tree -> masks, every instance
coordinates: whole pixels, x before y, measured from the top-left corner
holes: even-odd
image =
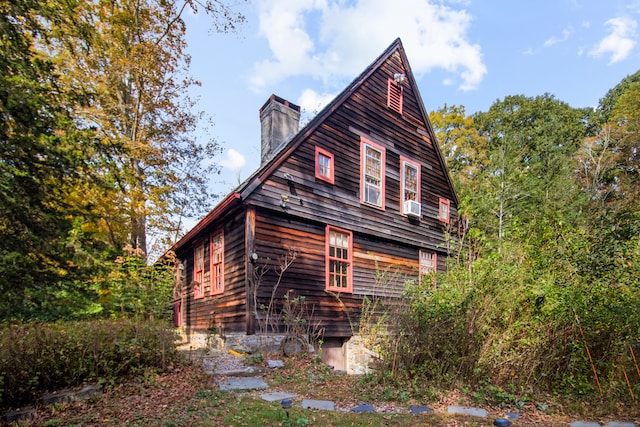
[[[87,134],[79,131],[73,122],[71,112],[75,102],[74,94],[63,90],[55,65],[39,48],[50,41],[50,28],[46,23],[58,18],[57,11],[44,2],[26,0],[17,2],[1,2],[0,7],[0,48],[4,54],[0,58],[0,252],[0,318],[23,318],[41,314],[44,306],[51,303],[57,293],[76,292],[75,281],[81,278],[84,254],[79,245],[91,245],[90,238],[79,231],[83,213],[81,207],[70,202],[69,195],[79,181],[79,173],[87,162],[85,147],[88,143]]]
[[[204,113],[193,112],[194,103],[187,95],[189,88],[199,83],[188,76],[189,57],[185,52],[185,25],[181,16],[188,7],[196,12],[200,9],[214,15],[218,30],[229,31],[245,19],[240,15],[232,15],[229,9],[219,2],[202,3],[189,0],[179,3],[156,0],[115,1],[102,0],[97,2],[69,2],[73,6],[55,28],[61,38],[51,53],[61,68],[65,66],[65,84],[86,94],[86,107],[75,112],[78,122],[95,130],[97,142],[92,156],[102,185],[84,189],[96,216],[100,218],[101,229],[105,239],[116,248],[128,245],[147,254],[149,233],[158,233],[174,238],[180,231],[181,218],[186,215],[199,215],[208,209],[214,197],[207,189],[207,178],[218,170],[213,160],[219,148],[214,140],[198,141],[194,133]]]
[[[449,106],[445,105],[441,109],[431,112],[429,118],[446,161],[448,169],[451,173],[458,191],[464,191],[486,167],[488,162],[487,153],[487,140],[479,135],[472,116],[466,115],[464,106]]]
[[[477,113],[474,119],[480,134],[488,140],[488,166],[481,178],[486,185],[483,198],[484,203],[490,203],[484,210],[488,224],[492,224],[498,241],[502,241],[511,223],[530,223],[536,219],[548,215],[566,220],[570,218],[579,199],[573,176],[573,157],[586,131],[583,119],[586,111],[572,108],[549,94],[533,98],[510,96],[493,104],[487,113]]]

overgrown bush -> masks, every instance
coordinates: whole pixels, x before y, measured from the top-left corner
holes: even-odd
[[[640,393],[640,373],[637,362],[640,339],[640,257],[637,242],[617,246],[614,251],[605,255],[602,246],[594,245],[587,236],[562,230],[561,239],[557,233],[536,236],[530,246],[522,236],[474,262],[472,267],[453,263],[446,274],[439,278],[436,290],[430,280],[407,288],[407,308],[397,321],[397,346],[387,350],[389,364],[394,360],[396,371],[446,384],[462,382],[473,385],[491,384],[511,390],[534,390],[576,395],[602,395],[625,399]],[[607,264],[597,269],[591,265],[594,261]]]
[[[14,407],[37,399],[45,392],[79,385],[86,382],[98,382],[109,385],[122,378],[147,372],[151,370],[162,371],[179,362],[174,332],[164,322],[121,320],[117,321],[65,322],[49,324],[39,323],[16,325],[5,325],[0,328],[0,407]]]

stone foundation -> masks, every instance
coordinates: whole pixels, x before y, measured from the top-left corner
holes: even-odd
[[[286,339],[285,334],[261,334],[249,335],[242,333],[228,333],[224,338],[218,335],[200,331],[185,331],[182,335],[180,347],[187,349],[229,352],[231,350],[243,354],[265,353],[270,354],[291,354],[304,351],[314,354],[315,350],[311,344],[305,343],[300,339]],[[337,370],[344,371],[349,374],[367,374],[372,372],[371,364],[374,360],[379,359],[379,355],[367,348],[361,336],[353,336],[348,338],[326,339],[322,346],[322,361]]]

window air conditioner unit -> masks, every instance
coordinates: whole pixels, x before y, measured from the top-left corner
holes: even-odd
[[[419,202],[412,200],[406,200],[408,201],[404,201],[403,212],[405,215],[418,218],[421,214],[421,205]]]

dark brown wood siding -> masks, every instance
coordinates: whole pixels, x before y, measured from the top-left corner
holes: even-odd
[[[177,255],[185,267],[183,287],[184,292],[183,317],[183,326],[187,328],[202,331],[212,328],[222,328],[222,332],[227,331],[244,332],[246,323],[245,252],[244,248],[245,236],[245,210],[237,210],[231,214],[224,217],[201,232],[194,240],[192,245],[185,245]],[[211,234],[224,229],[224,292],[219,295],[210,295],[210,250],[209,239]],[[194,247],[201,242],[205,242],[205,249],[204,298],[194,299],[193,290]]]
[[[444,225],[438,218],[439,197],[450,199],[452,218],[456,215],[455,197],[449,183],[446,170],[429,134],[430,126],[423,120],[418,95],[409,84],[404,84],[402,116],[386,106],[387,79],[397,73],[407,73],[397,52],[380,68],[375,71],[298,146],[262,183],[251,195],[247,203],[281,212],[288,217],[325,225],[329,224],[352,231],[366,240],[373,246],[411,247],[413,252],[423,248],[439,253],[438,259],[443,260]],[[383,210],[360,203],[360,149],[362,136],[383,147],[386,153],[385,174],[385,209]],[[421,164],[421,198],[422,214],[419,220],[401,214],[401,156]],[[331,184],[315,177],[315,146],[334,154],[335,168],[335,182]],[[405,251],[396,251],[396,257],[409,263],[415,261],[418,255]],[[373,292],[376,284],[370,281],[355,291],[363,293]],[[283,196],[287,196],[286,208],[279,208]],[[445,262],[439,262],[439,270],[444,268]],[[357,272],[363,278],[366,272]]]
[[[257,313],[260,317],[256,332],[265,332],[265,318],[270,302],[274,313],[280,313],[283,295],[291,290],[293,296],[304,296],[310,315],[309,322],[324,331],[326,337],[339,337],[350,336],[357,331],[361,310],[362,299],[365,295],[396,298],[401,296],[406,282],[418,279],[418,247],[410,244],[400,244],[387,240],[373,239],[368,236],[353,232],[353,293],[338,294],[325,291],[325,234],[326,224],[306,220],[277,211],[260,209],[256,211],[256,228],[255,245],[259,258],[256,264]],[[295,252],[295,259],[282,274],[282,267],[286,259],[291,257]]]

